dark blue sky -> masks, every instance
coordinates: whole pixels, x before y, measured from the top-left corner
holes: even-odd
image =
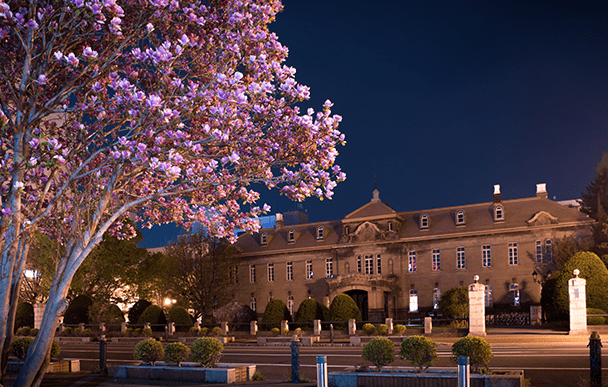
[[[334,102],[333,112],[344,117],[339,129],[346,135],[347,145],[339,149],[338,162],[347,174],[347,180],[339,184],[331,201],[308,200],[303,204],[311,222],[339,219],[370,200],[376,179],[382,201],[398,211],[415,210],[492,201],[493,184],[500,184],[504,199],[534,196],[536,183],[546,183],[549,196],[561,200],[577,198],[594,176],[595,167],[608,147],[608,5],[585,1],[562,2],[558,1],[350,1],[285,0],[284,10],[270,27],[290,50],[287,64],[297,69],[296,80],[311,87],[311,100],[301,105],[319,110],[326,98]],[[295,209],[295,204],[273,194],[264,193],[263,200],[272,206],[273,213]],[[144,244],[149,246],[171,239],[169,231],[159,230],[145,236]]]

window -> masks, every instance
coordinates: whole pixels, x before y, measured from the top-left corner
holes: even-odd
[[[379,253],[376,258],[376,264],[377,262],[376,269],[377,269],[376,273],[378,274],[382,274],[382,265],[381,256]]]
[[[326,261],[326,277],[328,278],[332,278],[333,276],[333,259],[331,258],[327,258]]]
[[[438,309],[439,307],[439,302],[441,299],[441,289],[437,288],[436,287],[433,291],[433,309]]]
[[[482,248],[482,263],[483,267],[491,267],[492,263],[491,262],[491,245],[487,244],[489,245],[483,245]]]
[[[420,217],[420,228],[425,229],[425,228],[429,228],[429,218],[428,214],[422,214]]]
[[[390,221],[388,223],[388,231],[390,232],[394,231],[393,227],[393,223],[394,222]]]
[[[500,221],[504,220],[504,208],[502,205],[498,205],[494,207],[494,220],[496,221]]]
[[[543,261],[543,249],[542,242],[541,240],[537,240],[535,243],[535,247],[536,263],[542,263]]]
[[[493,307],[493,297],[492,286],[490,285],[486,285],[485,287],[484,296],[485,306],[486,308],[490,308]]]
[[[465,223],[465,214],[464,210],[458,210],[456,213],[456,224],[459,225],[464,225]]]
[[[439,249],[435,249],[433,250],[432,251],[432,269],[433,271],[437,271],[441,270],[441,260],[440,251]]]
[[[508,249],[509,265],[518,265],[518,250],[517,243],[509,243],[508,245]]]
[[[286,280],[288,281],[292,281],[293,279],[293,262],[290,261],[286,263]]]
[[[268,277],[268,281],[270,282],[274,282],[274,264],[272,263],[268,263],[267,265]]]
[[[409,310],[410,312],[414,312],[418,311],[418,301],[417,290],[412,288],[409,292]]]
[[[357,272],[360,273],[362,272],[362,264],[361,260],[362,262],[361,256],[357,256]]]
[[[256,269],[254,264],[253,264],[249,266],[250,270],[250,283],[255,283],[256,281]]]
[[[290,229],[288,233],[288,242],[295,242],[295,231],[294,229]]]
[[[254,297],[250,299],[250,307],[255,313],[257,305],[256,298]]]
[[[313,277],[313,273],[312,260],[307,260],[306,263],[306,279],[312,279]]]
[[[272,301],[274,298],[273,293],[271,292],[269,292],[268,302]]]
[[[316,232],[317,233],[316,238],[317,240],[321,240],[324,239],[324,226],[318,226]]]
[[[457,250],[457,267],[458,269],[462,269],[466,268],[465,248],[463,247],[458,247]]]
[[[548,239],[546,240],[545,241],[545,262],[547,263],[551,263],[552,261],[552,240]]]
[[[265,246],[266,244],[267,246],[267,234],[268,233],[264,232],[261,234],[260,241],[261,245]]]
[[[365,255],[365,274],[373,274],[373,255]]]
[[[416,261],[416,252],[414,251],[410,251],[408,254],[408,272],[416,272],[417,268]]]
[[[519,288],[518,284],[514,283],[510,285],[511,305],[512,306],[519,306],[520,304],[520,299]]]
[[[231,283],[236,284],[238,284],[238,266],[233,266],[231,272]]]
[[[287,307],[289,311],[289,312],[292,316],[294,313],[294,297],[290,295],[287,299]]]

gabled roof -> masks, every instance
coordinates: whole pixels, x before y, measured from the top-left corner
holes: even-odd
[[[358,209],[345,216],[344,220],[353,220],[363,218],[371,218],[392,217],[396,217],[398,213],[387,205],[381,202],[379,198],[379,192],[376,188],[373,193],[373,197],[371,201]]]

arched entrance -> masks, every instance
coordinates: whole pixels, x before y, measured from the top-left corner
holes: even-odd
[[[358,307],[361,312],[362,320],[367,322],[369,318],[368,313],[368,292],[364,290],[354,289],[344,292],[348,295],[354,300]]]

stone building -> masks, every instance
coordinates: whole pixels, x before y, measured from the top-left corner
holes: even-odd
[[[293,314],[304,298],[311,297],[327,305],[337,294],[346,293],[353,297],[361,309],[364,320],[379,321],[388,316],[398,320],[429,313],[435,309],[443,291],[472,283],[474,275],[479,275],[481,283],[486,285],[486,307],[518,308],[540,302],[541,282],[558,269],[553,262],[551,249],[553,241],[566,236],[589,237],[592,219],[579,212],[548,199],[545,184],[538,184],[535,197],[502,201],[499,186],[495,186],[492,202],[419,211],[396,212],[380,200],[379,192],[375,190],[371,201],[339,220],[307,224],[304,214],[297,212],[277,214],[274,228],[263,228],[259,233],[241,235],[236,243],[241,252],[240,263],[236,270],[238,281],[234,296],[239,302],[249,305],[261,315],[270,299],[277,298],[284,300]]]

